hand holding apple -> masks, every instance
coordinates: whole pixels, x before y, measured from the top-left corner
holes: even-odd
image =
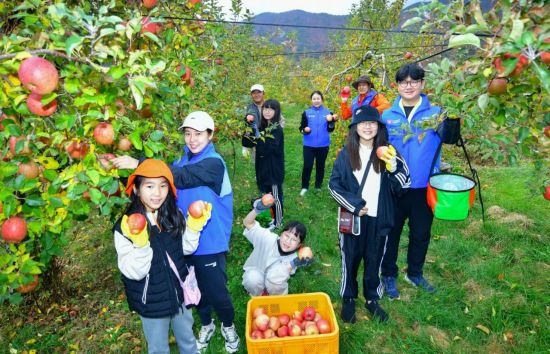
[[[309,134],[311,132],[311,128],[307,126],[303,129],[303,130],[305,134]]]
[[[267,194],[266,194],[261,198],[254,201],[253,206],[256,213],[259,214],[268,209],[274,204],[274,197],[269,193]]]
[[[247,122],[249,123],[253,123],[255,119],[255,118],[252,114],[248,114],[246,117]]]
[[[192,231],[197,233],[202,231],[202,230],[209,220],[211,216],[212,204],[204,201],[195,201],[189,206],[188,211],[188,216],[186,222],[186,227]]]
[[[124,215],[121,222],[121,229],[124,235],[130,239],[136,248],[141,248],[146,246],[149,242],[147,227],[146,228],[147,222],[145,216],[139,213],[135,213],[129,216]]]
[[[377,150],[376,153],[379,159],[385,162],[386,162],[386,169],[391,173],[395,172],[397,165],[396,156],[396,152],[395,148],[391,145],[389,145],[389,147],[384,146],[380,146]]]

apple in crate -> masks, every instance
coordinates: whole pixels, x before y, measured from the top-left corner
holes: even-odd
[[[277,336],[281,338],[289,335],[289,329],[286,325],[278,328],[277,332]]]
[[[262,314],[255,318],[255,323],[257,327],[260,331],[266,331],[269,325],[269,316],[265,315],[267,314]],[[264,336],[265,338],[265,334],[264,332]]]
[[[300,336],[302,330],[300,326],[296,324],[294,324],[290,327],[289,325],[289,335],[293,337],[296,336]]]
[[[269,328],[265,330],[263,334],[265,339],[274,338],[276,337],[276,332]]]
[[[316,311],[315,310],[314,308],[310,306],[306,306],[302,312],[302,316],[304,320],[309,321],[310,321],[314,320]]]
[[[254,339],[262,339],[264,338],[263,333],[259,330],[253,330],[251,334],[251,338]]]
[[[287,314],[285,313],[278,316],[281,326],[287,326],[290,320],[290,316]]]
[[[273,330],[273,331],[277,331],[277,330],[281,325],[279,318],[276,316],[271,316],[269,320],[269,328]]]
[[[319,334],[319,331],[317,326],[315,323],[311,322],[310,324],[309,322],[305,329],[305,334],[308,335],[315,335]]]
[[[266,310],[262,307],[260,307],[256,308],[253,312],[253,317],[254,319],[258,317],[258,316],[262,314],[266,314]]]
[[[298,310],[294,311],[293,315],[293,319],[295,319],[301,322],[302,321],[303,321],[302,313]]]
[[[317,328],[318,326],[319,333],[323,334],[330,333],[331,331],[330,325],[327,320],[323,319],[321,319],[316,322]]]

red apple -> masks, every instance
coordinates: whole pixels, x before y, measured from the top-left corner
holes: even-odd
[[[286,337],[289,335],[289,330],[287,326],[286,325],[282,325],[284,326],[279,327],[277,331],[277,336],[281,338]]]
[[[162,24],[160,23],[151,23],[149,17],[143,17],[141,20],[141,24],[142,26],[141,31],[142,33],[149,32],[155,34],[159,34],[162,30]]]
[[[84,141],[80,142],[73,140],[66,148],[66,150],[72,159],[81,159],[85,157],[88,152],[89,148],[88,144]]]
[[[44,106],[41,101],[42,97],[40,94],[30,93],[26,101],[27,106],[30,112],[40,116],[50,116],[56,111],[57,107],[57,102],[55,99]]]
[[[310,133],[311,132],[311,128],[308,126],[307,126],[303,129],[305,133]]]
[[[143,0],[143,5],[144,7],[149,9],[154,7],[156,5],[157,1],[158,0]]]
[[[316,322],[321,319],[322,319],[322,317],[317,311],[313,320],[315,322]]]
[[[189,0],[189,4],[190,2],[193,6],[194,5],[201,2],[203,0]]]
[[[279,318],[276,316],[271,316],[269,320],[269,329],[270,327],[273,331],[277,331],[277,330],[281,325]]]
[[[25,176],[26,179],[30,179],[35,178],[39,175],[40,169],[39,171],[39,167],[34,161],[30,161],[26,163],[20,163],[18,167],[18,174]]]
[[[29,146],[28,142],[24,136],[16,137],[12,136],[9,140],[9,147],[10,151],[13,156],[20,155],[30,155],[32,152]],[[16,153],[16,148],[18,140],[19,141],[24,141],[23,146],[24,147],[20,149],[18,153]]]
[[[354,81],[353,80],[353,76],[351,74],[347,74],[345,77],[345,81],[350,82]]]
[[[281,326],[287,326],[290,320],[290,316],[289,315],[285,313],[286,314],[281,314],[279,315],[279,319]]]
[[[113,154],[111,153],[106,153],[104,154],[98,155],[98,161],[102,168],[108,171],[112,169],[113,166],[111,162],[112,158],[113,159],[117,157]]]
[[[491,80],[490,81],[488,87],[488,93],[491,95],[500,95],[507,92],[507,79],[505,78],[495,78]]]
[[[269,328],[263,332],[263,334],[265,339],[274,338],[276,337],[276,332]]]
[[[11,217],[5,221],[2,225],[1,230],[2,237],[5,242],[12,243],[17,243],[22,241],[26,237],[27,231],[27,224],[25,220],[21,218],[16,216],[17,217]]]
[[[203,201],[199,200],[194,202],[189,205],[188,210],[189,214],[194,218],[200,218],[203,214],[205,208],[205,204]]]
[[[313,257],[313,253],[309,246],[308,248],[307,246],[305,247],[301,247],[298,252],[298,258],[301,259],[307,258],[312,259]],[[313,308],[313,317],[315,312],[315,311]],[[304,318],[306,318],[305,315]],[[306,308],[307,310],[307,307]]]
[[[253,123],[255,119],[255,117],[254,116],[249,114],[250,115],[247,115],[246,119],[248,123]]]
[[[309,323],[311,324],[307,324],[305,328],[305,334],[308,335],[315,335],[319,334],[319,330],[316,324],[314,323]]]
[[[319,333],[323,334],[330,333],[331,331],[330,325],[327,320],[323,319],[321,319],[316,322],[316,323],[319,330]]]
[[[48,60],[38,57],[31,57],[24,60],[21,64],[18,71],[18,76],[22,85],[33,93],[40,95],[44,95],[50,93],[56,89],[59,78],[58,72],[54,65]]]
[[[412,58],[413,56],[414,55],[410,52],[406,52],[404,55],[404,59],[406,59],[407,60]]]
[[[312,321],[314,319],[315,315],[316,312],[314,308],[310,306],[306,306],[302,312],[302,316],[304,320],[308,321]]]
[[[265,332],[267,328],[268,328],[269,324],[269,316],[268,316],[265,314],[261,314],[255,319],[255,323],[258,329]],[[264,337],[265,335],[265,333],[264,332]]]
[[[550,65],[550,52],[542,52],[540,55],[540,57],[541,61],[547,65]]]
[[[152,117],[153,113],[150,106],[145,106],[145,107],[138,111],[141,117],[144,118],[148,118]]]
[[[302,322],[303,320],[302,312],[298,311],[300,310],[295,310],[297,311],[294,311],[293,315],[293,319],[298,320],[296,321]]]
[[[390,85],[391,88],[396,88],[397,86],[398,85],[394,82],[391,82]]]
[[[33,275],[33,281],[29,283],[25,284],[22,285],[15,289],[17,292],[22,293],[28,293],[32,291],[37,287],[39,283],[39,278],[37,274]]]
[[[94,129],[94,138],[98,144],[103,145],[110,145],[113,143],[114,139],[114,131],[112,126],[110,123],[102,122],[97,125]]]
[[[344,86],[342,89],[340,94],[342,98],[345,98],[350,96],[351,90],[349,86]]]
[[[123,151],[127,151],[131,150],[132,146],[132,144],[130,140],[127,138],[125,137],[120,139],[117,146],[119,150]]]
[[[263,332],[257,329],[252,331],[251,336],[252,339],[264,339]]]
[[[185,72],[181,77],[182,80],[185,81],[189,81],[191,78],[191,69],[187,66],[185,66]],[[180,64],[176,67],[176,71],[179,73],[181,70],[181,66]]]
[[[214,60],[215,64],[220,65],[224,64],[223,63],[223,59],[221,58],[217,58]]]
[[[115,102],[116,107],[117,105],[117,113],[121,115],[124,115],[126,112],[126,106],[124,102],[120,99],[116,99]]]
[[[269,194],[264,194],[261,199],[262,204],[265,206],[269,206],[273,205],[275,200],[272,194],[268,193]]]
[[[296,336],[300,336],[302,331],[302,329],[297,325],[295,324],[290,327],[289,325],[289,335],[293,337]]]
[[[253,317],[254,319],[258,317],[258,316],[262,314],[266,314],[266,312],[265,308],[261,307],[257,307],[259,308],[254,309],[253,313]]]
[[[188,82],[188,86],[191,88],[193,88],[195,86],[195,82],[193,78],[191,78]]]
[[[147,223],[146,219],[144,215],[139,213],[133,213],[128,217],[127,221],[129,229],[132,234],[138,234],[145,228]]]
[[[388,146],[381,146],[377,148],[376,153],[376,154],[379,159],[383,159],[383,157],[385,153],[388,148]]]
[[[546,186],[545,189],[545,193],[543,195],[546,200],[550,200],[550,186]]]

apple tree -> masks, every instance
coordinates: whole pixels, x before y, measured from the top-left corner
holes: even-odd
[[[65,1],[28,0],[3,2],[0,6],[0,120],[0,182],[0,219],[2,240],[0,244],[0,302],[8,300],[14,304],[22,300],[21,294],[32,290],[38,283],[39,274],[52,270],[55,258],[63,254],[63,246],[71,241],[71,229],[76,222],[86,220],[90,214],[112,215],[126,203],[119,179],[130,172],[113,170],[109,160],[115,154],[127,154],[173,160],[181,146],[181,134],[177,129],[183,116],[193,107],[191,98],[205,90],[209,68],[196,57],[200,47],[212,46],[198,37],[208,35],[210,27],[198,21],[185,22],[170,18],[198,18],[212,15],[200,1]]]

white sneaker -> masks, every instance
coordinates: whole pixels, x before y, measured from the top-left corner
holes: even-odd
[[[213,319],[210,324],[206,326],[202,326],[199,333],[197,341],[197,346],[198,350],[202,350],[207,348],[210,340],[212,337],[215,331],[215,325]]]
[[[303,190],[302,188],[299,195],[301,196],[304,196],[308,190],[308,189],[303,188]]]
[[[228,353],[234,353],[238,351],[239,349],[240,340],[239,337],[236,332],[234,324],[233,324],[229,327],[224,327],[222,322],[221,327],[221,329],[222,335],[225,341],[225,348]]]

